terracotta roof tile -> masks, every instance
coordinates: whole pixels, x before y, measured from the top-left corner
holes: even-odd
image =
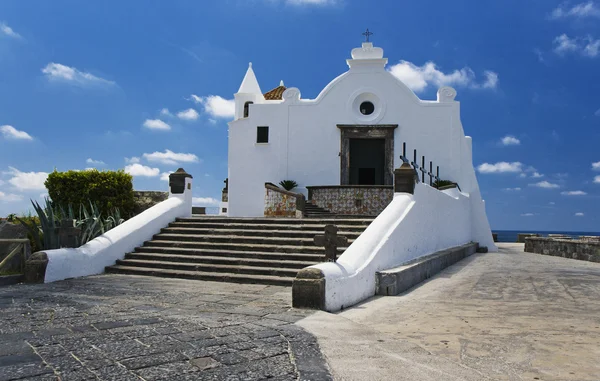
[[[279,86],[263,94],[266,101],[267,100],[282,100],[282,96],[283,92],[287,89],[285,86]]]

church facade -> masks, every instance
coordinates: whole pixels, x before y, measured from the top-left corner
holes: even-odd
[[[367,41],[351,52],[351,59],[347,59],[348,70],[331,81],[315,99],[303,99],[299,88],[286,88],[282,82],[280,86],[266,93],[262,92],[251,64],[235,97],[235,119],[229,123],[228,215],[232,217],[256,217],[265,215],[265,183],[277,184],[283,180],[293,180],[299,184],[293,191],[309,196],[308,188],[318,186],[370,186],[391,187],[393,183],[393,170],[402,164],[403,147],[408,147],[407,156],[412,160],[413,148],[418,151],[417,164],[425,156],[427,170],[430,161],[440,168],[440,178],[458,183],[462,193],[480,196],[472,160],[471,138],[465,136],[460,118],[460,104],[455,100],[456,91],[448,86],[440,88],[435,101],[420,100],[409,88],[386,69],[387,62],[382,49]],[[485,210],[481,209],[476,220],[484,219],[487,225]]]

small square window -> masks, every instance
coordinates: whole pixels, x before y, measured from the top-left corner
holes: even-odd
[[[259,143],[268,143],[269,139],[269,127],[267,126],[258,126],[257,129],[257,138],[256,142]]]

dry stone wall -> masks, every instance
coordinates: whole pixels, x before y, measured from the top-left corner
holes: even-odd
[[[587,240],[574,240],[558,239],[538,237],[531,237],[525,239],[525,252],[535,253],[554,256],[557,256],[600,263],[600,242]]]
[[[163,201],[168,199],[169,192],[155,191],[134,191],[134,200],[135,204],[134,211],[134,215],[138,215],[147,209]]]

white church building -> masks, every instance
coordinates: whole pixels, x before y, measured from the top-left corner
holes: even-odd
[[[455,100],[456,91],[448,86],[440,88],[435,101],[421,100],[403,83],[386,69],[387,62],[382,50],[368,41],[352,51],[352,58],[346,60],[349,70],[332,80],[315,99],[303,99],[299,88],[285,88],[282,81],[280,86],[263,95],[251,63],[235,97],[235,119],[229,123],[228,217],[248,217],[263,216],[265,208],[265,182],[277,184],[282,180],[294,180],[300,185],[293,191],[308,194],[307,187],[353,185],[393,185],[393,169],[400,166],[403,143],[410,149],[407,155],[412,159],[413,148],[418,150],[418,165],[424,155],[427,168],[430,161],[441,167],[440,178],[458,183],[462,192],[469,194],[479,193],[471,156],[471,138],[465,136],[460,119],[460,103]]]

